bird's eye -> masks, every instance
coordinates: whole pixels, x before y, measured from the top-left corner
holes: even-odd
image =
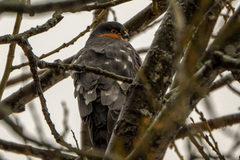
[[[118,30],[114,29],[111,29],[111,33],[116,33],[114,34],[118,33]]]

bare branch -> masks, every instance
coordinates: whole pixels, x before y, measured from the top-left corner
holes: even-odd
[[[69,116],[69,112],[66,102],[62,101],[61,103],[63,110],[63,122],[62,122],[64,130],[63,129],[62,137],[65,137],[67,133],[69,130],[69,126],[68,122]]]
[[[24,73],[22,74],[21,74],[15,77],[11,78],[7,81],[7,83],[6,87],[8,87],[15,84],[26,81],[27,80],[31,78],[32,78],[32,74],[30,73]],[[40,75],[43,74],[46,70],[42,70],[38,71],[39,76]]]
[[[154,0],[155,6],[158,5],[159,12],[155,13],[153,13],[153,4],[151,4],[145,8],[140,12],[132,18],[125,23],[124,25],[127,29],[129,33],[130,37],[132,37],[137,34],[144,28],[147,26],[161,15],[166,11],[168,6],[167,1],[163,0]]]
[[[69,155],[62,153],[58,150],[49,150],[36,148],[28,145],[19,144],[11,142],[10,142],[0,139],[0,149],[4,150],[8,152],[19,153],[17,154],[22,154],[39,158],[47,160],[57,159],[56,158],[59,160],[72,160],[76,159],[76,157],[71,155]]]
[[[21,43],[21,41],[25,41],[26,40],[30,37],[41,33],[44,32],[48,31],[49,29],[53,27],[60,22],[63,18],[63,16],[61,16],[61,12],[57,12],[55,13],[54,13],[51,19],[50,19],[44,24],[40,26],[38,26],[34,28],[32,28],[22,33],[14,35],[5,35],[0,37],[0,44],[5,44],[13,42]]]
[[[102,11],[92,23],[91,25],[87,26],[85,30],[81,32],[75,37],[70,41],[66,43],[63,43],[62,45],[50,52],[42,55],[38,58],[40,59],[43,59],[54,54],[55,53],[59,52],[62,49],[74,44],[79,38],[83,36],[98,24],[100,19],[105,15],[106,11],[107,10],[102,10]],[[12,67],[12,70],[19,69],[23,67],[28,65],[29,63],[27,62],[25,63],[21,63],[23,64],[17,65]]]
[[[17,113],[21,112],[25,110],[25,104],[37,97],[37,93],[35,87],[34,88],[34,83],[33,81],[21,88],[6,98],[0,102],[0,108],[9,108],[11,111],[7,113],[10,114],[13,112]],[[66,78],[70,75],[66,73],[61,71],[55,70],[48,70],[40,76],[40,79],[43,91],[45,91],[57,83]],[[64,63],[70,63],[72,60],[73,56],[66,59],[65,58]]]
[[[86,1],[73,0],[71,1],[62,1],[54,3],[48,3],[36,5],[29,6],[21,3],[9,3],[5,1],[1,2],[0,3],[0,12],[4,12],[8,11],[9,12],[19,12],[28,13],[32,16],[37,13],[41,13],[51,11],[73,12],[88,11],[90,11],[96,9],[104,9],[121,4],[132,0],[116,0],[103,3],[99,3],[97,2],[93,3],[89,3]]]
[[[46,102],[41,85],[40,78],[38,77],[37,70],[37,60],[33,52],[32,52],[30,44],[27,41],[25,42],[18,43],[25,53],[29,61],[30,69],[32,73],[33,78],[36,90],[41,103],[42,109],[43,114],[46,121],[51,131],[51,132],[55,139],[57,143],[69,149],[70,150],[74,150],[74,149],[71,145],[64,141],[62,136],[58,133],[50,117],[50,114],[47,107]],[[77,150],[76,148],[75,150]]]
[[[202,112],[200,112],[196,107],[195,110],[200,116],[200,119],[204,124],[206,126],[207,130],[209,133],[209,135],[212,140],[214,144],[214,145],[210,142],[208,136],[206,135],[205,134],[204,138],[209,145],[212,149],[214,151],[215,151],[218,156],[220,160],[225,160],[225,157],[220,153],[218,145],[216,141],[215,140],[215,139],[212,134],[212,130],[209,125]]]
[[[234,114],[225,116],[207,120],[207,124],[208,123],[211,130],[219,129],[227,126],[231,126],[235,124],[240,123],[240,113],[236,113],[238,114]],[[201,128],[202,131],[207,131],[208,129],[203,122],[198,122],[200,123],[190,124],[181,128],[176,136],[176,139],[183,138],[187,136],[187,132],[189,132],[194,135],[195,135],[199,132],[199,128]]]
[[[16,46],[16,43],[14,42],[10,44],[9,49],[8,56],[4,72],[3,76],[1,80],[0,87],[0,100],[2,99],[2,95],[6,86],[11,70],[12,64],[14,57],[15,50]],[[15,22],[14,29],[12,34],[15,35],[19,33],[20,25],[21,25],[22,17],[23,13],[17,13],[16,21]]]
[[[173,140],[172,144],[176,153],[180,160],[184,160],[183,156],[181,155],[174,141]]]
[[[205,160],[210,160],[209,156],[204,152],[204,147],[200,145],[191,133],[189,133],[188,136],[191,142],[194,144],[198,151],[202,156]]]
[[[65,71],[71,70],[76,71],[84,71],[94,73],[100,75],[102,75],[109,78],[127,83],[132,83],[133,81],[133,79],[128,77],[121,76],[105,70],[103,70],[97,67],[92,67],[84,65],[80,66],[81,65],[68,64],[64,64],[60,62],[61,63],[50,63],[43,61],[39,61],[38,63],[38,67],[42,69],[45,68],[57,69],[61,69]]]
[[[71,130],[73,137],[75,141],[75,143],[77,147],[77,149],[81,150],[80,149],[78,143],[77,138],[76,138],[74,133],[73,130]]]
[[[216,38],[210,46],[202,59],[202,62],[204,62],[211,58],[211,56],[214,52],[215,51],[219,51],[223,52],[227,54],[232,54],[225,51],[227,51],[227,47],[232,46],[236,49],[237,48],[236,45],[237,43],[235,42],[239,42],[240,36],[240,21],[238,21],[238,20],[240,13],[240,7],[238,7],[237,11],[233,14],[229,20],[226,25],[223,26],[219,32],[219,33]]]
[[[216,2],[212,7],[208,7],[209,9],[207,12],[203,13],[203,10],[198,12],[193,15],[196,17],[192,17],[189,23],[190,23],[183,32],[181,37],[179,40],[178,47],[180,47],[185,45],[189,42],[185,40],[191,38],[192,36],[192,38],[185,51],[183,60],[181,65],[177,65],[177,69],[178,69],[177,73],[173,81],[174,82],[170,88],[174,88],[179,85],[181,78],[181,77],[185,77],[185,79],[187,79],[191,77],[199,68],[199,60],[203,55],[206,49],[214,28],[217,21],[222,8],[220,4]],[[206,8],[207,6],[203,2],[200,4],[202,8]],[[199,14],[203,16],[202,19],[199,18]],[[193,31],[194,32],[189,32],[189,31]]]
[[[0,119],[3,119],[11,128],[11,129],[25,141],[29,141],[34,143],[38,145],[39,146],[43,146],[49,148],[55,148],[49,144],[42,142],[41,143],[34,139],[25,135],[23,132],[23,128],[22,127],[15,124],[7,115],[8,115],[10,111],[9,108],[1,106],[0,111]]]
[[[229,74],[225,76],[221,78],[221,79],[214,82],[212,84],[210,87],[209,92],[211,92],[217,89],[226,85],[226,84],[230,84],[233,80],[234,82],[234,79],[232,75],[233,74]]]
[[[172,137],[177,131],[185,119],[195,103],[189,107],[189,92],[194,92],[197,87],[185,80],[184,84],[181,88],[181,91],[177,94],[172,95],[172,100],[169,100],[164,108],[146,132],[149,122],[144,124],[143,119],[147,119],[151,122],[151,116],[146,118],[140,111],[141,109],[145,109],[150,113],[154,114],[157,109],[152,106],[152,99],[147,99],[148,96],[142,95],[147,93],[144,87],[135,85],[131,85],[131,91],[125,104],[127,107],[122,109],[115,133],[115,139],[112,135],[112,143],[109,144],[107,154],[110,152],[114,152],[121,153],[122,156],[127,156],[134,147],[133,152],[128,157],[128,159],[138,159],[136,158],[150,159],[159,158],[164,155],[165,151],[172,139]],[[155,35],[155,38],[152,43],[142,67],[139,72],[143,72],[143,74],[147,79],[147,83],[150,87],[149,89],[155,97],[154,101],[158,102],[160,105],[163,101],[163,97],[170,84],[174,71],[175,66],[175,61],[178,61],[183,54],[184,46],[182,51],[178,50],[177,53],[174,49],[175,40],[177,33],[177,31],[174,25],[173,14],[172,8],[170,8],[166,14],[158,30]],[[191,3],[198,4],[196,2],[177,1],[183,8],[187,20],[190,20],[192,14],[195,10],[200,11]],[[204,14],[206,12],[213,6],[215,1],[209,1],[207,7],[201,6]],[[193,22],[194,26],[198,26],[197,23],[201,23],[205,15],[201,15]],[[135,142],[142,133],[138,132],[142,132],[146,131],[141,141]],[[136,82],[143,84],[140,75],[135,78]],[[188,37],[185,41],[190,41],[192,37]],[[190,35],[195,30],[191,30]],[[186,95],[185,99],[181,95]],[[163,134],[165,137],[159,136]],[[182,115],[180,116],[174,116],[176,115]]]
[[[96,151],[93,152],[95,153],[86,153],[74,147],[70,144],[65,141],[64,140],[62,136],[58,133],[55,127],[55,125],[52,121],[50,117],[50,114],[47,107],[45,98],[43,94],[43,91],[41,86],[40,79],[38,76],[37,71],[37,67],[38,61],[36,57],[32,51],[31,48],[30,43],[29,45],[28,41],[21,41],[23,42],[17,44],[23,49],[23,50],[29,61],[30,67],[31,72],[33,77],[35,90],[36,90],[42,107],[42,111],[45,119],[51,131],[51,133],[54,137],[56,142],[65,147],[70,151],[74,152],[80,155],[84,155],[92,157],[103,157],[103,154]]]

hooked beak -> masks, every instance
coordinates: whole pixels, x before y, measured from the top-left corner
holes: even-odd
[[[125,32],[124,30],[124,34],[123,32],[122,36],[125,41],[129,41],[129,35],[126,30]]]

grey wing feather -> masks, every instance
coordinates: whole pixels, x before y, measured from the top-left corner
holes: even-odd
[[[86,104],[84,99],[82,95],[79,95],[77,98],[79,106],[80,116],[83,118],[87,116],[93,111],[92,104],[92,103],[87,104],[89,105]]]
[[[83,121],[88,123],[89,130],[90,136],[92,143],[95,147],[106,147],[105,141],[108,141],[110,137],[121,109],[124,103],[126,94],[130,84],[125,83],[91,73],[81,72],[73,72],[72,76],[74,80],[75,90],[74,94],[78,101],[80,114]],[[128,42],[122,41],[114,41],[116,42],[101,45],[97,44],[98,45],[89,45],[90,47],[85,46],[85,48],[79,51],[79,52],[73,60],[73,64],[86,65],[86,66],[97,67],[114,73],[118,75],[129,77],[134,77],[138,68],[140,67],[141,61],[139,57],[136,52]]]
[[[73,64],[86,65],[88,66],[99,67],[105,70],[116,73],[116,74],[128,77],[134,77],[136,73],[136,69],[140,67],[141,62],[139,57],[135,51],[130,44],[122,40],[121,43],[117,42],[104,46],[93,48],[85,48],[80,51],[73,60]],[[116,83],[117,82],[112,79],[97,75],[93,73],[79,72],[75,72],[71,75],[75,81],[75,97],[79,94],[83,95],[81,99],[87,104],[79,107],[80,111],[85,113],[84,115],[91,113],[92,109],[85,108],[93,101],[97,99],[97,95],[96,91],[97,87],[101,92],[101,103],[104,105],[108,105],[110,110],[116,109],[120,110],[124,102],[125,96],[130,84],[120,82]]]
[[[103,105],[109,105],[111,104],[118,99],[120,90],[119,86],[115,83],[115,84],[111,86],[108,90],[101,90],[101,101]]]

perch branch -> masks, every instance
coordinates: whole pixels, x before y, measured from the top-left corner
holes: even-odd
[[[65,71],[71,70],[76,71],[82,71],[94,73],[100,75],[116,80],[121,81],[127,83],[132,83],[133,81],[133,79],[128,77],[121,76],[105,70],[100,69],[102,68],[96,67],[92,67],[84,65],[65,64],[59,63],[50,63],[43,61],[39,61],[38,63],[38,67],[42,69],[46,68],[55,69],[61,69]]]

